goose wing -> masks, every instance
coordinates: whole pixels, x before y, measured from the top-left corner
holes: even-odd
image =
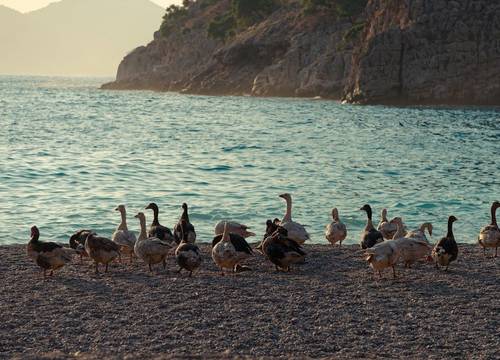
[[[92,242],[95,246],[90,245],[90,247],[93,247],[98,248],[105,251],[115,251],[119,252],[120,248],[118,244],[114,242],[107,238],[101,237],[94,237]]]
[[[157,238],[161,240],[170,241],[174,240],[174,236],[169,228],[162,225],[152,225],[149,230],[148,233],[148,237],[153,237]]]
[[[80,230],[71,235],[71,236],[69,240],[69,244],[72,249],[76,249],[81,245],[85,246],[85,241],[88,235],[89,234],[93,232],[92,230]]]
[[[136,240],[136,237],[134,233],[130,231],[126,230],[118,230],[113,233],[112,240],[119,245],[133,248],[135,244]]]
[[[223,234],[218,234],[220,235],[216,235],[213,239],[212,243],[212,247],[216,247],[214,246],[221,241]]]
[[[244,252],[252,256],[253,252],[253,251],[251,247],[245,239],[241,236],[236,234],[230,233],[229,236],[230,236],[230,240],[236,251],[240,252]]]
[[[299,242],[304,242],[309,239],[310,239],[310,235],[309,234],[303,225],[300,224],[292,221],[288,222],[282,223],[280,225],[288,231],[288,238],[292,239]]]

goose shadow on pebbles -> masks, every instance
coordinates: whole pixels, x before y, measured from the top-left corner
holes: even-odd
[[[461,256],[448,271],[436,270],[432,263],[417,263],[410,270],[398,265],[398,279],[393,280],[389,271],[383,272],[383,280],[375,281],[357,246],[343,245],[342,249],[324,245],[305,245],[304,250],[309,254],[307,264],[295,267],[290,273],[276,272],[273,265],[258,254],[245,261],[254,270],[222,277],[210,258],[210,246],[202,244],[200,248],[204,259],[200,269],[189,279],[186,274],[177,274],[174,257],[169,257],[166,270],[158,266],[152,275],[141,261],[130,264],[110,263],[110,272],[96,275],[89,259],[79,264],[78,257],[52,277],[44,280],[36,265],[26,257],[25,246],[0,246],[1,264],[0,321],[3,325],[0,334],[0,358],[36,358],[45,357],[68,358],[78,353],[81,358],[111,358],[136,357],[175,358],[192,356],[221,358],[242,357],[331,357],[343,359],[360,357],[421,358],[465,357],[496,358],[498,348],[498,294],[500,290],[500,261],[485,257],[478,245],[459,245]]]

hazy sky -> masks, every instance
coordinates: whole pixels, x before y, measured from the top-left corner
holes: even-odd
[[[57,2],[57,0],[0,0],[0,5],[4,5],[22,12],[25,12],[38,9],[47,5],[52,2]],[[182,0],[150,0],[164,7],[170,4],[176,3],[180,3]]]

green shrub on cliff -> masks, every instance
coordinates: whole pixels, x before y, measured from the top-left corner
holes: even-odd
[[[310,14],[319,11],[323,10],[330,11],[334,12],[337,16],[342,17],[353,17],[359,15],[363,11],[367,4],[367,0],[302,0],[302,4],[306,13]]]
[[[233,15],[237,22],[240,27],[247,27],[261,20],[267,16],[271,13],[276,9],[278,5],[275,0],[232,0],[232,11]]]
[[[185,0],[183,6],[174,5],[170,5],[166,10],[162,23],[160,27],[160,33],[164,36],[166,36],[174,30],[177,26],[179,22],[187,17],[188,13],[188,7],[190,4],[190,2]]]
[[[264,19],[276,9],[277,9],[279,5],[278,0],[232,0],[231,4],[231,8],[229,12],[214,19],[208,26],[207,30],[208,36],[216,39],[225,40],[233,36],[238,31],[246,28]]]
[[[236,22],[234,18],[232,13],[227,13],[215,19],[208,25],[207,32],[209,37],[220,40],[225,40],[235,34]]]

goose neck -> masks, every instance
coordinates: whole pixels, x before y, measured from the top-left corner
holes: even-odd
[[[292,201],[290,197],[286,197],[285,199],[286,203],[286,211],[283,220],[283,222],[286,222],[291,221],[292,217],[291,218],[292,212]]]
[[[145,218],[141,218],[139,219],[140,223],[140,233],[138,238],[138,242],[139,241],[143,240],[147,238],[146,225],[146,223]]]
[[[450,218],[448,221],[447,232],[447,238],[451,238],[454,239],[453,228],[453,222]]]
[[[128,230],[126,218],[126,213],[125,209],[121,209],[120,211],[121,217],[121,221],[118,227],[118,230]]]
[[[491,225],[497,226],[498,228],[496,216],[496,211],[498,207],[498,205],[497,204],[493,204],[491,208]]]

